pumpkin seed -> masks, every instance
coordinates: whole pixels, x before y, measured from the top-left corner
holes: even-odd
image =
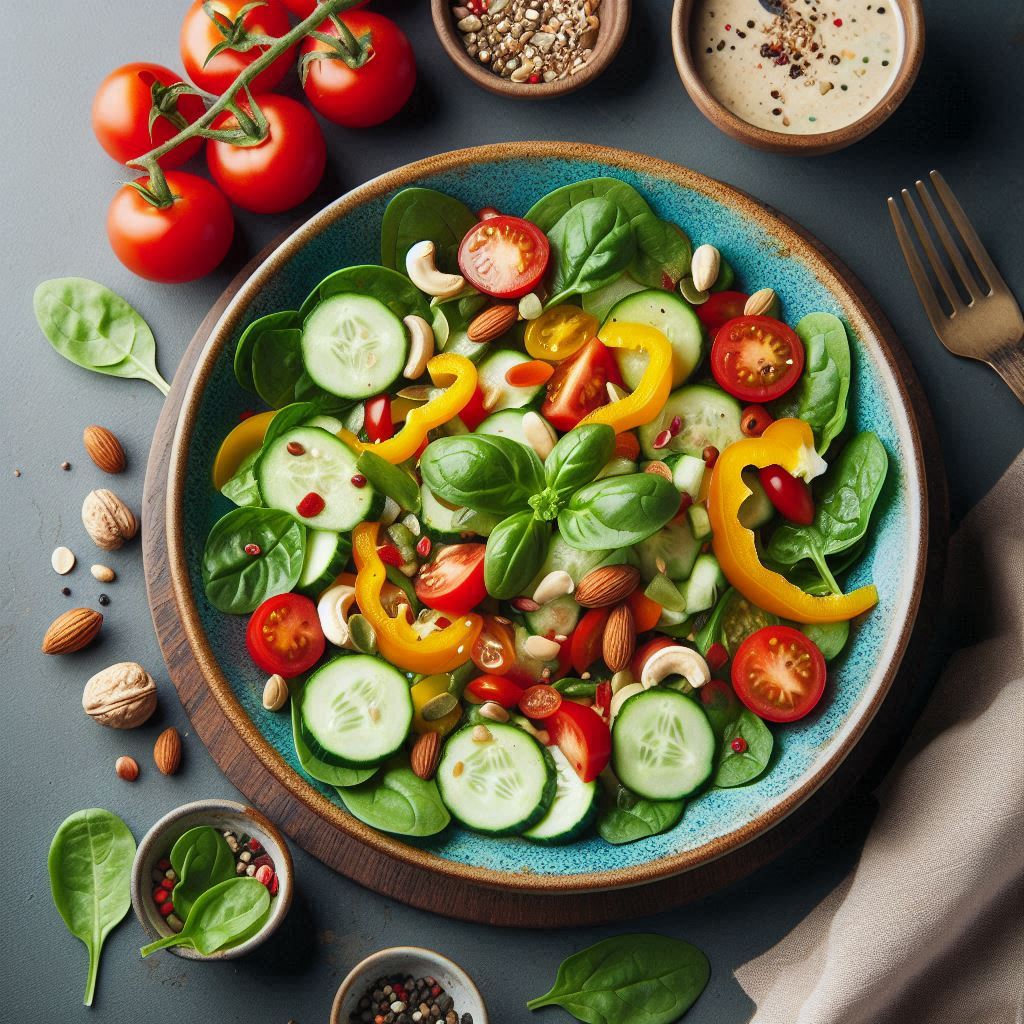
[[[425,703],[421,709],[421,716],[425,722],[430,722],[440,720],[456,709],[459,703],[458,699],[451,693],[445,692],[437,695]]]
[[[352,641],[361,653],[374,656],[378,651],[376,632],[370,622],[362,615],[357,613],[348,619],[348,625],[350,630]]]

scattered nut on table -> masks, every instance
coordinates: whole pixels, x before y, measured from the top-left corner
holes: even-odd
[[[90,492],[84,500],[82,510],[82,521],[91,539],[100,547],[106,550],[117,550],[136,535],[138,528],[138,521],[134,514],[122,500],[109,489],[97,489]]]
[[[90,572],[97,581],[105,583],[113,582],[116,578],[116,574],[114,570],[102,564],[95,564],[91,566]]]
[[[148,720],[155,710],[157,703],[157,689],[155,681],[141,665],[133,662],[122,662],[110,666],[89,679],[84,689],[82,701],[84,710],[98,723],[112,728],[127,729],[138,727]]]
[[[115,771],[119,778],[128,782],[133,782],[137,780],[140,773],[140,769],[136,760],[129,756],[120,756],[115,763]]]
[[[51,555],[51,565],[55,572],[61,575],[65,575],[73,569],[76,563],[76,558],[72,551],[63,545],[55,548]]]

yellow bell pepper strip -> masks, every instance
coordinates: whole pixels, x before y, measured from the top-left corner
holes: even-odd
[[[743,439],[730,444],[718,457],[712,473],[707,505],[712,531],[712,548],[728,581],[747,599],[768,612],[801,623],[825,623],[845,621],[872,608],[878,601],[877,589],[871,584],[845,595],[812,596],[801,590],[782,576],[762,565],[756,546],[754,533],[739,523],[739,507],[752,492],[740,475],[747,466],[761,468],[777,464],[793,475],[808,480],[821,473],[826,465],[816,451],[811,427],[802,420],[789,418],[774,421],[760,437]]]
[[[405,424],[397,434],[388,440],[372,444],[360,441],[352,432],[344,429],[338,433],[339,439],[358,452],[372,450],[381,458],[394,465],[400,464],[415,455],[425,440],[429,431],[454,419],[474,395],[477,385],[477,371],[473,363],[465,357],[454,353],[442,353],[431,358],[427,364],[427,370],[435,386],[441,387],[449,378],[453,378],[442,393],[421,406],[409,410],[405,418]]]
[[[431,675],[450,671],[470,659],[472,646],[482,627],[482,617],[476,613],[454,617],[451,625],[420,638],[403,614],[390,617],[381,603],[381,592],[386,580],[385,567],[377,552],[378,522],[365,522],[356,526],[352,534],[353,554],[358,572],[355,585],[356,601],[360,612],[375,629],[379,652],[394,665],[404,670]]]
[[[670,393],[672,378],[672,347],[663,333],[647,325],[622,322],[607,325],[602,330],[600,340],[606,347],[630,349],[648,353],[648,363],[639,383],[632,393],[619,400],[597,408],[582,419],[579,424],[609,424],[617,434],[651,422],[663,409]]]
[[[212,473],[213,485],[218,491],[234,475],[245,458],[261,447],[267,430],[277,411],[268,411],[249,416],[232,429],[222,442],[213,462]]]

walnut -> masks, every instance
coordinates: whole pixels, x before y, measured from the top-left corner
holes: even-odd
[[[83,707],[87,714],[100,724],[117,729],[128,729],[138,727],[148,720],[155,710],[157,702],[157,690],[155,681],[138,663],[123,662],[112,665],[90,678],[86,684],[82,699]]]
[[[92,490],[86,497],[82,507],[82,521],[91,539],[100,547],[106,550],[115,550],[134,537],[138,530],[138,522],[134,514],[120,498],[110,490],[104,489]]]

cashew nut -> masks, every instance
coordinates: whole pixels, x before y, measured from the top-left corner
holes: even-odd
[[[427,363],[434,354],[435,348],[435,341],[432,328],[422,316],[410,315],[404,318],[403,323],[410,334],[410,341],[408,358],[403,371],[403,376],[411,380],[415,380],[422,376],[426,369]]]
[[[541,661],[550,661],[557,658],[561,649],[560,644],[546,637],[538,635],[531,635],[525,640],[524,647],[527,654]]]
[[[522,417],[522,428],[524,436],[530,446],[543,462],[553,449],[557,439],[553,429],[547,421],[536,412],[530,410]]]
[[[661,649],[651,655],[644,664],[641,674],[641,683],[644,689],[650,689],[672,675],[682,675],[694,689],[702,687],[710,680],[710,673],[707,663],[695,650],[679,645],[675,645]]]
[[[435,244],[431,241],[425,240],[415,243],[408,251],[406,257],[406,271],[413,284],[424,293],[442,299],[447,299],[453,297],[465,288],[465,280],[461,275],[445,273],[437,269],[435,262]]]
[[[326,638],[339,647],[355,650],[348,621],[348,616],[355,602],[355,588],[345,584],[335,584],[322,594],[317,605],[317,610],[322,630]]]
[[[622,687],[618,692],[614,693],[611,699],[609,711],[610,717],[613,721],[621,709],[622,705],[631,697],[638,693],[643,692],[644,687],[639,683],[634,682]]]
[[[546,575],[540,582],[534,592],[532,598],[538,605],[545,605],[558,598],[572,593],[575,585],[570,575],[565,570],[554,570]]]

